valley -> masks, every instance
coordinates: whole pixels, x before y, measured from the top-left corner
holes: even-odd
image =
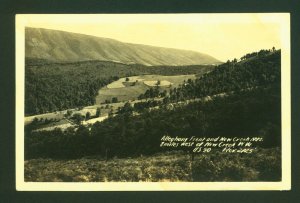
[[[144,102],[148,99],[138,99],[139,96],[152,87],[160,88],[160,91],[165,91],[169,92],[170,88],[175,88],[182,84],[185,81],[195,79],[197,75],[177,75],[173,76],[153,75],[144,75],[121,78],[107,85],[99,90],[95,100],[96,101],[95,105],[53,112],[29,116],[25,117],[25,125],[28,125],[36,119],[40,121],[46,121],[46,124],[40,124],[37,130],[52,130],[56,128],[64,130],[70,127],[75,127],[78,125],[68,119],[75,114],[79,114],[86,118],[87,113],[92,117],[84,120],[80,123],[83,125],[90,125],[96,122],[100,122],[108,118],[108,113],[117,114],[119,109],[128,101],[133,107],[135,103]],[[102,112],[96,117],[97,108]],[[157,97],[152,100],[162,100],[162,98]],[[157,84],[158,80],[160,84]]]
[[[197,52],[126,43],[110,39],[52,30],[27,28],[26,32],[25,85],[24,151],[25,161],[25,181],[50,182],[66,182],[149,181],[153,182],[161,181],[281,181],[281,50],[271,49],[264,49],[242,56],[240,60],[235,58],[223,63],[211,56]],[[207,137],[232,136],[242,140],[247,137],[258,137],[263,141],[254,145],[251,155],[241,155],[216,151],[206,154],[195,154],[185,145],[173,149],[160,147],[161,138],[166,135],[173,137],[179,136],[201,138]]]

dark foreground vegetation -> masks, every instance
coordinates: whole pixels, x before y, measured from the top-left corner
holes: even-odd
[[[150,182],[165,181],[169,182],[176,181],[196,181],[200,182],[219,181],[281,181],[281,163],[280,150],[277,148],[261,149],[251,154],[226,154],[218,152],[206,154],[196,154],[193,162],[191,162],[189,155],[183,152],[169,152],[161,153],[150,156],[122,159],[116,158],[106,161],[97,157],[87,157],[79,159],[65,160],[41,159],[34,159],[26,161],[25,166],[25,181],[42,182],[106,182],[110,181],[121,182],[133,182],[146,181]]]

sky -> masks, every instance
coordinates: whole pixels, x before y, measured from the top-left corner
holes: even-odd
[[[281,37],[282,39],[281,27],[284,17],[280,14],[120,14],[78,15],[37,14],[35,15],[22,15],[22,21],[26,26],[52,29],[84,34],[115,39],[124,42],[151,45],[155,46],[191,50],[196,51],[210,55],[222,61],[227,61],[228,59],[239,58],[247,53],[262,49],[281,48]]]

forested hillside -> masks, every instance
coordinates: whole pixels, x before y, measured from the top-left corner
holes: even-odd
[[[225,63],[216,67],[213,71],[203,75],[194,81],[190,80],[187,81],[179,87],[171,90],[169,96],[165,99],[175,101],[184,100],[192,98],[200,98],[205,96],[209,96],[222,93],[234,92],[246,89],[250,89],[256,87],[261,87],[280,86],[280,75],[281,51],[269,50],[263,50],[245,55],[239,63],[236,59]],[[157,97],[159,94],[159,90],[155,93],[149,94],[149,91],[139,97],[146,98]]]
[[[212,95],[234,91],[234,92],[250,88],[261,87],[280,86],[280,71],[281,57],[280,51],[272,52],[271,51],[267,52],[265,51],[250,58],[237,62],[234,60],[230,62],[220,65],[211,72],[202,76],[194,81],[189,81],[180,88],[174,90],[171,94],[171,100],[175,100],[184,98],[201,97],[209,95]]]

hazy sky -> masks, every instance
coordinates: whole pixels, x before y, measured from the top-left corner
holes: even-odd
[[[164,47],[192,50],[208,54],[222,61],[226,61],[228,59],[239,58],[244,54],[262,49],[269,49],[273,47],[281,48],[281,33],[280,20],[281,18],[279,14],[151,14],[139,14],[133,15],[113,14],[99,15],[27,15],[24,22],[28,26],[60,30],[102,37],[111,38],[124,42],[143,44]]]

